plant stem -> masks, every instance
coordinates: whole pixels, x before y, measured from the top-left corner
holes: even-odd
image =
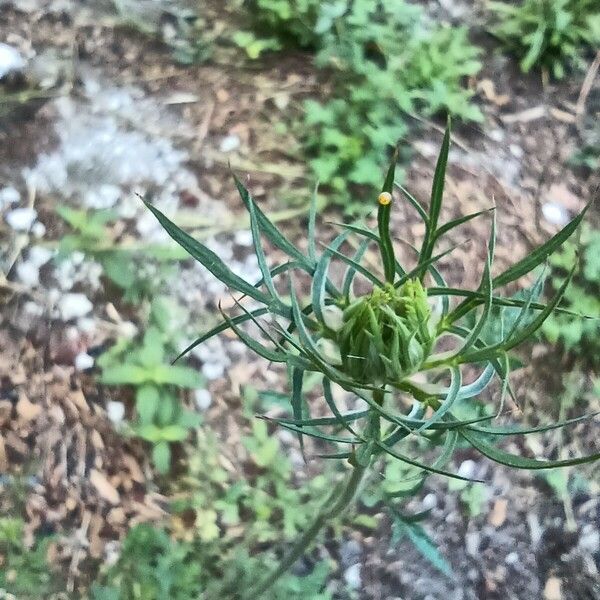
[[[328,500],[323,506],[312,524],[301,536],[275,569],[264,578],[255,588],[251,589],[247,597],[250,600],[262,598],[264,593],[286,572],[294,565],[297,560],[303,556],[328,520],[338,515],[351,503],[357,492],[367,468],[359,464],[355,464],[351,473],[335,490]],[[329,505],[330,500],[334,503]]]

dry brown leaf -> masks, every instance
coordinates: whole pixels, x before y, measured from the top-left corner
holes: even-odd
[[[499,499],[494,502],[493,508],[488,517],[488,522],[493,526],[497,528],[503,525],[506,519],[507,515],[507,511],[508,503],[506,499]]]
[[[6,473],[8,470],[8,460],[6,455],[6,451],[5,446],[4,439],[0,434],[0,473]]]
[[[562,600],[562,591],[561,589],[562,583],[560,579],[556,577],[550,577],[546,582],[543,593],[545,600]]]
[[[539,105],[516,113],[501,115],[501,120],[508,124],[518,122],[527,123],[545,117],[547,113],[547,108],[543,105]]]
[[[120,501],[120,495],[116,489],[108,480],[104,475],[95,469],[92,469],[90,473],[90,481],[102,498],[114,505],[117,505]]]
[[[494,82],[490,79],[484,79],[478,83],[478,89],[482,91],[486,99],[491,102],[500,107],[504,106],[509,103],[511,99],[509,95],[505,94],[497,94]]]
[[[27,423],[38,417],[42,410],[41,406],[31,402],[24,392],[20,391],[19,394],[19,399],[16,406],[17,413],[20,419],[23,423]]]

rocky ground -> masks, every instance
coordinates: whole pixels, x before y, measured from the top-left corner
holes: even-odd
[[[120,337],[135,334],[139,318],[114,298],[101,274],[101,267],[77,251],[58,263],[54,259],[66,227],[56,213],[56,206],[115,210],[114,244],[165,243],[165,234],[142,206],[137,194],[150,196],[158,207],[204,240],[248,281],[260,279],[247,222],[228,171],[228,164],[245,177],[256,198],[299,241],[304,225],[297,202],[312,185],[287,136],[273,126],[301,98],[320,90],[318,78],[302,57],[293,56],[258,67],[246,67],[241,60],[184,67],[173,62],[168,47],[119,23],[106,5],[65,0],[0,0],[0,79],[13,93],[30,94],[0,105],[0,276],[0,389],[0,506],[8,510],[12,501],[3,493],[15,477],[24,478],[28,537],[50,528],[67,539],[56,559],[64,564],[72,588],[90,560],[110,557],[126,529],[137,522],[164,520],[168,501],[156,484],[142,445],[115,434],[115,427],[132,408],[112,388],[98,386],[93,365],[99,352]],[[454,577],[441,577],[406,540],[390,550],[389,523],[384,516],[376,534],[351,531],[333,552],[339,557],[339,576],[364,599],[440,600],[511,599],[579,600],[600,598],[600,504],[597,466],[580,471],[589,486],[564,505],[543,478],[502,469],[464,450],[453,467],[487,481],[470,512],[468,495],[448,489],[448,482],[431,478],[410,509],[432,508],[426,527],[454,569]],[[567,163],[579,140],[578,133],[600,93],[598,78],[587,90],[582,76],[550,87],[516,73],[506,58],[491,52],[476,85],[486,120],[485,126],[458,128],[450,160],[446,209],[455,216],[497,204],[499,225],[498,266],[524,254],[576,214],[596,190],[597,180],[573,171]],[[278,386],[282,375],[257,362],[236,339],[221,337],[195,351],[190,362],[201,370],[209,385],[187,398],[223,438],[224,445],[236,443],[236,423],[227,410],[242,385]],[[200,268],[185,261],[164,285],[183,308],[180,327],[188,341],[215,321],[217,304],[230,305],[228,291]],[[514,384],[526,418],[557,415],[558,373],[569,368],[553,349],[537,344],[530,349],[535,365],[516,374]],[[444,268],[449,281],[476,286],[485,251],[485,224],[469,224],[461,234],[473,241],[455,252]],[[408,174],[408,187],[419,197],[427,197],[440,136],[438,125],[425,123]],[[561,443],[565,452],[590,453],[597,438],[597,420],[577,427],[562,441],[551,435],[522,443],[518,451],[547,455]],[[394,229],[410,242],[419,238],[423,229],[407,208],[394,214]],[[600,409],[598,397],[588,393],[578,406],[587,411]],[[294,438],[283,437],[297,455]]]

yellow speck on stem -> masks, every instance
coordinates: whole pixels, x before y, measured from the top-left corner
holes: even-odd
[[[391,203],[392,199],[392,195],[388,192],[382,192],[378,197],[378,201],[380,205],[385,206]]]

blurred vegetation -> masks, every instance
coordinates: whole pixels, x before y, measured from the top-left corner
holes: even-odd
[[[600,4],[595,0],[522,0],[518,2],[492,2],[488,4],[496,15],[497,23],[491,31],[519,58],[522,71],[528,73],[533,67],[541,68],[557,79],[563,78],[569,67],[582,68],[585,64],[583,57],[586,48],[598,48],[600,44]]]
[[[562,278],[579,255],[578,269],[563,298],[561,306],[577,314],[590,316],[596,318],[583,318],[563,313],[553,313],[543,325],[542,330],[547,340],[552,343],[559,343],[565,351],[573,354],[592,367],[600,367],[600,231],[587,227],[582,228],[580,244],[569,242],[549,259],[552,269],[550,284],[556,290]]]

